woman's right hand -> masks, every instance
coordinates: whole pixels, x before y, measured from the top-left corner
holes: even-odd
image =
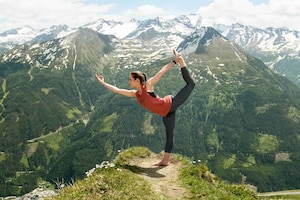
[[[181,54],[179,53],[174,49],[173,51],[174,55],[174,59],[176,63],[177,61],[177,63],[181,61],[182,59],[183,61],[183,58]]]
[[[183,54],[178,53],[175,49],[173,50],[175,58],[174,56],[174,58],[175,62],[179,64],[180,67],[182,67],[186,66],[186,64],[182,55]]]

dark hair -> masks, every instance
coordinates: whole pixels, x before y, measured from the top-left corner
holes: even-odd
[[[135,80],[138,79],[139,79],[141,84],[145,84],[147,80],[146,75],[146,74],[139,71],[134,71],[130,73],[132,74],[131,75]]]

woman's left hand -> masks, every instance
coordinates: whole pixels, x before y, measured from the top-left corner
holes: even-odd
[[[100,84],[103,85],[105,84],[104,77],[101,75],[95,74],[97,75],[95,75]]]

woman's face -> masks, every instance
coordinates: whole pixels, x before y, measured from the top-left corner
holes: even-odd
[[[130,85],[130,88],[135,88],[136,87],[136,83],[138,79],[134,79],[130,73],[129,78],[128,84]]]

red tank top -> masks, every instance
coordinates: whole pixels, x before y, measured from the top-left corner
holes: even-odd
[[[170,95],[168,95],[162,98],[157,95],[156,94],[156,98],[151,96],[146,90],[145,85],[143,85],[142,90],[142,94],[140,95],[138,91],[135,93],[137,100],[141,106],[142,106],[148,110],[161,116],[166,116],[170,110],[171,109],[172,101],[172,96]]]

